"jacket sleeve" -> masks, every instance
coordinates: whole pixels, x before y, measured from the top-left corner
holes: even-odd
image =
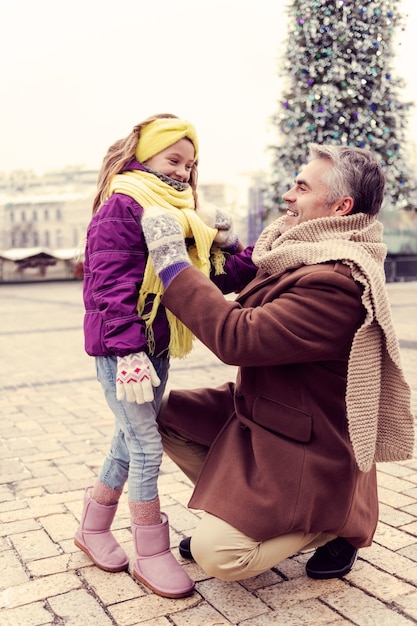
[[[215,275],[213,270],[211,274],[211,279],[218,288],[225,294],[236,292],[240,292],[255,276],[258,269],[252,261],[252,257],[253,245],[247,247],[243,250],[234,254],[227,254],[224,269],[224,274]]]
[[[162,301],[218,358],[229,365],[246,366],[265,366],[339,359],[341,353],[349,350],[353,335],[363,319],[364,311],[361,302],[361,289],[345,272],[336,270],[337,263],[332,263],[301,268],[279,278],[271,276],[257,277],[235,301],[226,300],[216,286],[193,267],[186,268],[173,279],[164,294]]]
[[[114,194],[100,209],[91,223],[87,235],[87,242],[89,261],[89,275],[84,279],[90,281],[89,290],[96,309],[100,315],[100,322],[103,326],[102,338],[108,351],[117,356],[146,350],[145,324],[137,312],[138,295],[143,278],[147,255],[147,249],[140,223],[143,210],[137,202],[123,194]]]

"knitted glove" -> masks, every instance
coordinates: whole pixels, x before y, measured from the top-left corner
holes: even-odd
[[[218,232],[214,240],[220,249],[232,248],[236,246],[238,241],[238,237],[233,229],[233,221],[230,215],[220,210],[213,205],[206,205],[196,210],[197,214],[206,225],[216,229]]]
[[[145,352],[128,354],[123,357],[117,357],[116,394],[118,400],[123,400],[125,396],[128,402],[136,402],[140,405],[154,400],[153,386],[158,387],[161,382],[149,358]]]
[[[145,238],[153,265],[156,272],[160,277],[165,287],[169,284],[170,280],[182,269],[191,264],[186,248],[183,232],[175,217],[165,210],[155,207],[150,207],[145,210],[142,220],[142,227]]]

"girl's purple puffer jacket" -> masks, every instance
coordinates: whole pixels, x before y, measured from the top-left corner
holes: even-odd
[[[138,316],[137,307],[138,296],[148,256],[148,252],[141,225],[143,209],[135,200],[123,194],[114,193],[93,217],[88,227],[85,252],[83,294],[85,308],[84,325],[85,349],[88,354],[94,356],[103,356],[112,355],[119,356],[142,351],[148,352],[144,321]],[[224,293],[238,292],[255,276],[257,269],[251,259],[253,245],[240,252],[227,256],[225,267],[226,274],[211,277]],[[155,342],[155,356],[159,355],[168,350],[170,335],[164,307],[160,305],[153,326]],[[138,162],[129,163],[128,169],[143,169]]]

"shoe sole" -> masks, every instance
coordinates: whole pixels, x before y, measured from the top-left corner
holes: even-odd
[[[191,589],[185,590],[187,591],[177,593],[173,593],[166,591],[161,590],[151,585],[150,582],[143,578],[133,569],[133,577],[155,593],[160,596],[163,597],[174,599],[186,597],[190,595],[194,592],[194,584]]]
[[[306,573],[310,578],[322,580],[327,579],[336,578],[340,578],[344,576],[350,572],[354,565],[357,559],[358,554],[357,550],[349,564],[349,565],[340,570],[316,571],[312,570],[306,566]]]
[[[112,567],[107,567],[100,563],[96,561],[92,555],[85,546],[84,546],[75,539],[74,540],[74,544],[87,555],[96,566],[101,569],[108,572],[112,573],[116,573],[128,570],[129,560],[123,565],[111,568]]]

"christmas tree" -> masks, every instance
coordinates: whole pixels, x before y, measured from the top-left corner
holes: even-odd
[[[288,38],[284,55],[280,63],[282,76],[286,81],[278,111],[272,121],[278,132],[278,142],[274,147],[271,213],[276,215],[280,207],[281,197],[305,162],[310,142],[349,145],[372,150],[381,161],[387,176],[387,186],[383,212],[416,209],[416,180],[406,161],[405,152],[407,144],[407,113],[413,104],[401,101],[401,91],[404,86],[403,80],[393,74],[393,62],[397,32],[404,27],[404,17],[400,14],[400,0],[294,0],[288,8]]]

